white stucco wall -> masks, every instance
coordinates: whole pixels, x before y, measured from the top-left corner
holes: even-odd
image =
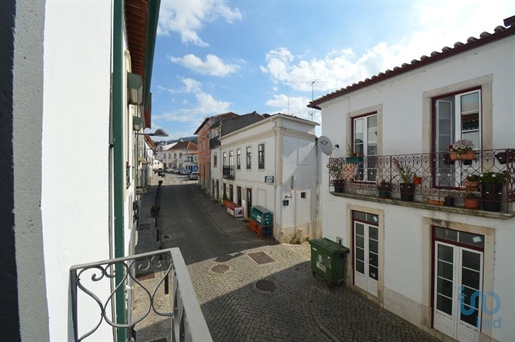
[[[73,339],[71,321],[69,271],[71,265],[109,259],[109,180],[108,172],[111,51],[112,4],[108,1],[98,2],[67,2],[47,1],[45,16],[44,55],[44,88],[42,166],[42,190],[41,207],[43,214],[43,234],[46,278],[48,307],[50,326],[50,341],[69,341]],[[81,302],[81,311],[90,313],[81,315],[81,327],[91,329],[98,320],[98,306],[90,301]],[[112,340],[112,331],[104,325],[92,336],[98,340]],[[106,295],[110,288],[102,287],[100,294]]]
[[[484,133],[483,140],[486,148],[515,148],[515,136],[512,131],[515,126],[514,80],[515,70],[514,56],[515,48],[514,36],[441,61],[340,97],[321,104],[323,134],[331,139],[333,144],[339,144],[340,148],[333,151],[332,157],[346,157],[346,147],[350,142],[349,113],[373,111],[380,107],[382,115],[382,126],[377,128],[382,135],[382,155],[429,152],[429,138],[430,126],[424,122],[424,95],[448,87],[450,93],[456,85],[491,80],[492,90],[491,105],[485,100],[483,111],[491,106],[492,131]],[[493,244],[485,249],[485,262],[493,264],[484,273],[484,286],[496,292],[503,304],[494,318],[501,317],[503,326],[493,329],[483,329],[483,334],[499,341],[510,341],[515,335],[514,325],[506,322],[513,321],[515,304],[513,261],[515,257],[513,246],[515,238],[515,219],[493,219],[398,206],[337,197],[329,194],[327,165],[329,156],[322,155],[321,209],[323,226],[323,235],[334,241],[341,236],[344,245],[352,247],[349,206],[357,205],[384,212],[384,231],[383,276],[381,294],[378,300],[386,309],[391,310],[413,323],[430,329],[431,319],[427,320],[430,305],[429,299],[431,295],[430,252],[431,242],[427,232],[426,220],[435,219],[454,224],[459,227],[476,226],[494,230]]]
[[[223,180],[228,184],[234,184],[234,192],[238,186],[242,186],[242,199],[246,200],[246,189],[252,189],[252,205],[260,205],[273,212],[274,216],[274,237],[281,242],[303,241],[309,238],[320,237],[321,233],[318,229],[317,166],[316,143],[314,133],[316,123],[285,116],[279,116],[266,119],[248,126],[221,138],[222,145],[219,155],[219,162],[223,163],[223,152],[227,152],[227,163],[229,163],[229,151],[234,151],[235,180]],[[258,169],[258,147],[261,143],[265,145],[265,169]],[[251,146],[252,167],[249,171],[246,167],[246,149]],[[238,148],[241,150],[241,170],[236,169],[236,157]],[[265,183],[265,176],[274,176],[274,183]],[[213,173],[213,180],[221,171],[221,165],[219,170]],[[288,205],[283,205],[284,199],[288,200]],[[291,177],[295,178],[292,189]],[[301,198],[301,193],[305,193],[305,198]],[[219,187],[223,189],[222,180]],[[248,205],[245,200],[244,209]],[[236,202],[236,192],[234,196]]]

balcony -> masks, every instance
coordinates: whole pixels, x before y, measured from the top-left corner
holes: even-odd
[[[341,195],[330,190],[333,195],[403,205],[407,204],[396,201],[401,199],[401,176],[394,164],[398,163],[417,176],[412,194],[414,198],[413,206],[417,207],[417,204],[428,204],[441,205],[446,196],[455,198],[455,208],[441,210],[454,212],[463,205],[464,199],[473,195],[479,198],[484,208],[496,203],[501,205],[502,211],[507,213],[513,210],[512,204],[515,200],[515,149],[478,150],[472,160],[453,160],[449,152],[394,155],[346,158],[330,158],[328,166],[329,172],[329,187],[333,187],[337,178],[345,180],[344,191]],[[489,195],[485,192],[486,186],[472,187],[465,179],[470,175],[484,175],[491,172],[496,173],[503,173],[506,177],[506,184],[494,195]],[[378,186],[383,180],[389,183],[390,197],[386,200],[379,200],[378,195]],[[476,215],[473,211],[469,209],[470,214]],[[342,176],[337,175],[339,169]]]
[[[235,179],[234,170],[234,166],[223,166],[223,171],[222,175],[224,179]]]
[[[123,329],[126,336],[131,336],[137,324],[151,315],[163,316],[171,319],[171,335],[168,341],[212,341],[212,339],[197,299],[182,254],[178,248],[171,248],[132,256],[73,266],[70,268],[71,282],[71,295],[74,341],[82,341],[97,331],[102,324],[107,324],[112,327],[114,333],[118,333]],[[137,305],[144,305],[137,311],[144,314],[136,316],[131,309],[133,305],[127,305],[129,309],[125,323],[113,322],[111,307],[119,304],[113,299],[117,296],[126,297],[130,304],[135,293],[145,298]],[[155,277],[155,281],[147,283],[141,279],[142,275]],[[93,327],[89,326],[82,331],[84,324],[81,320],[94,322]],[[94,310],[84,310],[88,303],[93,303]],[[115,288],[113,283],[115,278],[121,280]],[[105,290],[110,288],[110,294]]]
[[[217,147],[221,145],[218,135],[217,137],[211,138],[209,141],[209,145],[210,149],[216,148]]]

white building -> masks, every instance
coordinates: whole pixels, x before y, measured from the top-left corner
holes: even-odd
[[[281,242],[304,241],[309,238],[319,237],[318,212],[318,171],[316,136],[313,134],[318,123],[282,114],[277,114],[220,137],[220,147],[211,150],[212,184],[216,198],[221,198],[224,194],[232,201],[243,206],[245,217],[249,217],[252,206],[259,205],[273,212],[274,218],[274,238]]]
[[[127,256],[134,245],[134,206],[138,160],[134,148],[137,139],[132,123],[150,127],[150,86],[159,1],[29,1],[7,0],[0,4],[0,21],[7,30],[2,39],[0,73],[2,80],[2,116],[7,115],[3,127],[1,149],[2,161],[1,254],[3,263],[0,288],[5,299],[0,306],[2,321],[2,339],[8,341],[75,341],[74,326],[77,318],[79,335],[96,327],[101,316],[98,304],[80,295],[77,315],[73,315],[70,271],[72,266]],[[123,322],[128,309],[124,285],[123,290],[115,295],[106,309],[106,316],[115,321]],[[90,338],[109,342],[115,338],[124,339],[124,332],[114,337],[112,328],[104,322]],[[94,284],[95,293],[103,300],[108,298],[112,290],[109,282]],[[90,275],[82,278],[84,286],[94,283]],[[145,24],[132,25],[143,20]],[[9,104],[4,107],[4,98]],[[123,273],[119,272],[116,282]]]
[[[505,20],[506,27],[498,27],[493,34],[483,33],[478,39],[470,38],[465,42],[395,68],[312,101],[310,107],[322,109],[322,134],[341,147],[332,152],[332,158],[346,158],[345,147],[365,155],[363,163],[357,164],[343,163],[351,171],[346,174],[347,184],[344,194],[334,193],[327,170],[322,174],[321,207],[324,236],[334,241],[340,240],[352,250],[347,261],[347,282],[383,307],[438,337],[463,341],[513,341],[515,309],[514,234],[515,169],[512,158],[502,165],[494,155],[515,148],[515,62],[515,17]],[[466,189],[462,187],[464,176],[472,172],[483,174],[488,171],[508,172],[508,182],[504,189],[501,212],[465,209],[460,206]],[[400,201],[398,193],[400,180],[392,164],[396,158],[423,177],[422,183],[415,189],[415,202]],[[468,163],[464,161],[443,162],[449,145],[462,138],[474,141],[478,160]],[[452,191],[458,198],[456,207],[428,205],[427,198],[439,198]],[[392,182],[392,200],[377,198],[376,183],[383,179]],[[324,155],[322,165],[328,164],[329,158]]]
[[[174,145],[165,152],[169,155],[171,159],[169,159],[171,167],[176,167],[182,169],[186,169],[191,170],[193,166],[198,164],[198,160],[197,156],[198,152],[198,145],[191,141],[183,141],[181,140]]]

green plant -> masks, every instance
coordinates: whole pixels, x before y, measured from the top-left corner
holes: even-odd
[[[347,156],[350,157],[354,157],[363,156],[363,153],[353,152],[353,151],[350,145],[347,145]]]
[[[480,176],[476,174],[471,174],[467,176],[466,175],[466,180],[470,182],[475,182],[479,181]]]
[[[485,172],[479,176],[479,182],[481,183],[502,184],[506,184],[507,182],[507,177],[506,172]]]
[[[380,191],[390,191],[390,186],[391,186],[390,182],[388,182],[384,180],[381,181],[381,182],[377,184],[377,189]]]
[[[397,159],[393,159],[393,164],[399,175],[404,183],[412,183],[413,175],[414,177],[415,173],[411,171],[410,167],[405,164],[405,163],[401,162]]]
[[[333,178],[334,180],[338,180],[342,179],[343,168],[342,170],[343,165],[341,161],[342,160],[337,159],[339,160],[334,160],[329,162],[326,166],[328,169],[330,174]]]
[[[470,140],[464,139],[460,139],[449,146],[449,149],[458,153],[463,153],[474,150],[473,149],[474,143]]]
[[[455,195],[452,193],[447,193],[445,196],[445,198],[455,198]]]
[[[480,196],[478,194],[471,192],[467,192],[464,197],[466,199],[480,199]]]

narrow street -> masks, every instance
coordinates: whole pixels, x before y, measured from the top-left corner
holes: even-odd
[[[231,217],[220,204],[196,184],[183,184],[176,175],[166,175],[161,188],[159,225],[164,248],[179,247],[183,255],[203,313],[214,341],[419,341],[437,341],[432,337],[372,303],[359,294],[343,285],[329,287],[324,280],[313,276],[310,267],[310,244],[295,245],[279,244],[270,239],[259,239],[247,229],[243,220]],[[156,331],[152,335],[154,339],[167,335]],[[145,329],[146,333],[159,328],[155,326]],[[161,330],[169,327],[161,324]]]

